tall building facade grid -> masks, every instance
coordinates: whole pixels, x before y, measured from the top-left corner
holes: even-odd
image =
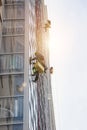
[[[48,41],[49,33],[48,28],[46,31],[45,29],[45,25],[48,19],[47,12],[47,8],[44,3],[44,0],[36,0],[36,23],[37,29],[36,33],[37,37],[36,36],[37,40],[37,50],[44,56],[45,64],[48,68],[47,72],[39,77],[38,86],[37,84],[38,94],[38,110],[39,108],[38,113],[38,130],[55,130],[55,125],[54,114],[53,105],[52,96],[51,79],[49,68],[50,68],[49,59],[49,48]],[[44,118],[41,118],[42,117]]]
[[[32,66],[29,61],[30,61],[30,57],[34,57],[35,52],[37,51],[44,55],[46,64],[49,68],[49,63],[47,49],[47,43],[45,42],[47,34],[49,34],[44,31],[44,25],[47,19],[44,14],[45,8],[44,1],[36,0],[3,0],[2,2],[2,6],[0,6],[0,11],[2,19],[1,20],[0,25],[0,29],[3,31],[0,31],[0,130],[55,130],[51,125],[52,121],[51,116],[53,112],[53,108],[51,112],[49,108],[50,107],[52,106],[52,101],[49,105],[48,97],[51,93],[51,90],[49,95],[48,88],[49,90],[50,81],[50,75],[48,70],[46,74],[41,74],[37,83],[33,83],[31,73],[32,75]]]
[[[8,130],[6,129],[15,130],[20,130],[24,129],[31,130],[37,130],[37,97],[36,84],[32,84],[31,73],[31,67],[29,63],[29,57],[33,55],[35,52],[36,44],[35,46],[36,41],[35,30],[35,1],[27,0],[26,1],[22,0],[3,0],[2,3],[2,23],[1,21],[2,32],[0,41],[0,129],[3,130]],[[26,88],[24,90],[23,86],[24,87]]]

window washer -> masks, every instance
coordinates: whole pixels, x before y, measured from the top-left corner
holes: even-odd
[[[33,72],[32,76],[35,76],[35,79],[31,81],[35,82],[38,81],[39,77],[39,73],[35,67],[32,68]]]
[[[31,81],[35,82],[38,81],[39,77],[39,73],[40,74],[46,73],[47,69],[48,69],[46,65],[45,64],[44,56],[41,54],[37,52],[36,51],[35,56],[34,58],[30,57],[30,64],[32,64],[33,65],[32,70],[33,73],[32,76],[35,77],[34,80]]]

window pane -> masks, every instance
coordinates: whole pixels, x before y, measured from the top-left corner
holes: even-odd
[[[0,124],[7,123],[5,124],[11,123],[15,123],[21,121],[23,121],[23,97],[8,97],[10,98],[7,97],[5,98],[0,98]]]
[[[8,75],[6,76],[0,76],[0,97],[3,96],[12,96],[19,95],[23,95],[23,91],[19,91],[21,90],[19,89],[23,87],[24,80],[24,76],[22,75]]]
[[[4,35],[8,34],[6,35],[9,35],[12,34],[10,35],[15,34],[24,34],[24,21],[22,20],[18,20],[14,21],[16,20],[12,20],[10,21],[4,21],[3,23],[2,34]]]
[[[13,52],[24,52],[24,38],[22,37],[4,37],[3,39],[2,37],[2,42],[0,48],[0,53]]]
[[[23,72],[24,70],[24,55],[22,54],[13,54],[9,55],[1,55],[0,58],[0,71],[1,73],[12,72]]]
[[[23,130],[23,125],[9,125],[7,126],[0,126],[0,130]]]
[[[23,87],[24,80],[24,76],[22,75],[9,75],[7,76],[0,76],[0,125],[3,124],[18,123],[23,122],[23,108],[24,96],[23,98],[24,93],[23,90],[24,90],[23,88],[21,92],[19,88]],[[15,126],[13,127],[12,125],[12,130],[13,130],[13,128],[17,127]],[[0,130],[2,130],[2,127],[0,127]],[[20,130],[20,128],[18,129]]]
[[[22,4],[21,4],[19,9],[19,6],[14,6],[14,9],[13,6],[5,6],[4,17],[5,18],[10,18],[8,19],[12,18],[10,19],[15,18],[24,18],[24,5]],[[13,2],[6,2],[10,4],[11,3]],[[16,2],[15,1],[15,3],[16,3]],[[20,3],[21,3],[21,2],[20,1]]]

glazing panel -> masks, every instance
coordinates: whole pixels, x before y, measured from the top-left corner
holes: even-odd
[[[18,123],[19,121],[23,122],[23,97],[2,97],[4,98],[0,98],[0,125],[3,124]]]
[[[23,0],[4,0],[4,3],[6,4],[9,3],[7,4],[16,3],[20,3],[25,1]]]
[[[17,125],[12,125],[4,126],[0,126],[0,130],[23,130],[23,125],[21,124]]]
[[[15,6],[14,3],[18,3],[16,1],[14,2],[9,1],[9,2],[6,3],[8,4],[12,4],[14,5],[12,6],[5,6],[4,15],[5,20],[6,18],[10,19],[15,18],[21,18],[19,19],[24,18],[24,4],[20,4],[22,5],[18,6],[19,5]],[[20,3],[24,3],[19,1],[18,1]]]
[[[5,76],[0,76],[0,97],[5,96],[12,96],[19,95],[23,95],[24,85],[24,76],[22,75],[9,75]]]
[[[9,55],[1,55],[0,58],[0,73],[5,73],[8,72],[6,73],[10,72],[8,73],[13,72],[23,72],[24,70],[24,55],[22,54],[13,54]]]
[[[24,37],[4,37],[3,39],[2,37],[2,42],[0,48],[0,53],[14,52],[24,52]]]
[[[24,34],[24,20],[11,20],[7,21],[4,21],[3,23],[2,34],[5,35],[19,34]]]
[[[0,130],[4,130],[4,127],[7,130],[9,126],[9,129],[16,130],[18,129],[14,129],[17,127],[14,125],[10,125],[13,124],[19,124],[18,128],[19,126],[19,129],[18,130],[21,130],[22,128],[21,126],[20,128],[20,124],[24,123],[23,122],[23,111],[24,95],[23,97],[24,93],[23,91],[24,89],[24,76],[22,75],[10,75],[6,76],[0,76]],[[7,126],[4,126],[5,125]]]

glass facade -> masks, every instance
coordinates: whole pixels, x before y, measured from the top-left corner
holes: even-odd
[[[0,45],[0,130],[23,130],[23,112],[24,94],[23,90],[24,78],[24,15],[24,1],[22,0],[3,0],[2,5],[2,37]]]
[[[49,61],[49,51],[48,42],[49,44],[48,40],[49,32],[48,28],[46,31],[44,27],[48,19],[47,12],[47,8],[44,3],[44,0],[35,0],[36,2],[36,30],[37,46],[37,50],[44,56],[45,64],[48,68],[46,72],[46,73],[43,74],[39,76],[39,79],[37,84],[38,100],[38,130],[55,130],[55,125],[54,116],[52,100],[51,82],[51,79],[49,69],[50,68]]]
[[[25,68],[25,83],[26,82],[28,87],[26,87],[24,93],[25,91],[24,102],[25,102],[24,107],[25,111],[24,122],[24,127],[25,125],[27,126],[23,128],[25,129],[23,130],[38,130],[38,126],[37,113],[38,109],[37,96],[37,84],[33,82],[32,81],[32,66],[29,61],[30,61],[30,57],[34,57],[36,50],[36,25],[35,21],[36,23],[35,10],[35,0],[25,0],[28,1],[25,4],[25,13],[26,17],[25,22],[25,37],[26,35],[25,41],[26,45],[25,46],[25,63],[26,63],[25,67],[27,66],[27,68]],[[29,1],[29,4],[26,4],[28,3]],[[29,16],[29,17],[26,16],[30,15]]]
[[[24,64],[23,66],[24,60],[24,55],[22,54],[9,54],[7,55],[1,55],[0,58],[0,73],[5,73],[9,72],[7,73],[14,72],[23,72],[24,70]]]
[[[0,52],[3,53],[17,52],[21,52],[20,53],[24,52],[24,37],[20,36],[16,37],[18,36],[14,37],[13,37],[9,36],[11,37],[6,37],[2,38],[2,40]],[[10,41],[10,42],[9,43],[9,41]]]
[[[2,6],[0,3],[0,7],[2,14],[2,19],[0,22],[0,130],[51,130],[49,126],[50,126],[49,119],[48,98],[48,79],[47,74],[43,75],[45,74],[40,75],[38,83],[32,82],[33,78],[32,77],[32,66],[34,66],[29,63],[31,57],[35,58],[35,52],[39,50],[42,54],[45,46],[41,43],[45,43],[43,41],[43,34],[42,36],[43,30],[43,15],[42,10],[44,2],[43,0],[2,0]]]
[[[3,0],[2,5],[2,22],[0,27],[2,28],[2,35],[0,32],[0,130],[38,130],[37,113],[37,85],[34,83],[32,83],[31,73],[32,69],[32,67],[29,63],[29,57],[30,57],[35,54],[36,48],[36,40],[35,19],[35,0]],[[25,83],[26,85],[25,89],[24,90]]]

